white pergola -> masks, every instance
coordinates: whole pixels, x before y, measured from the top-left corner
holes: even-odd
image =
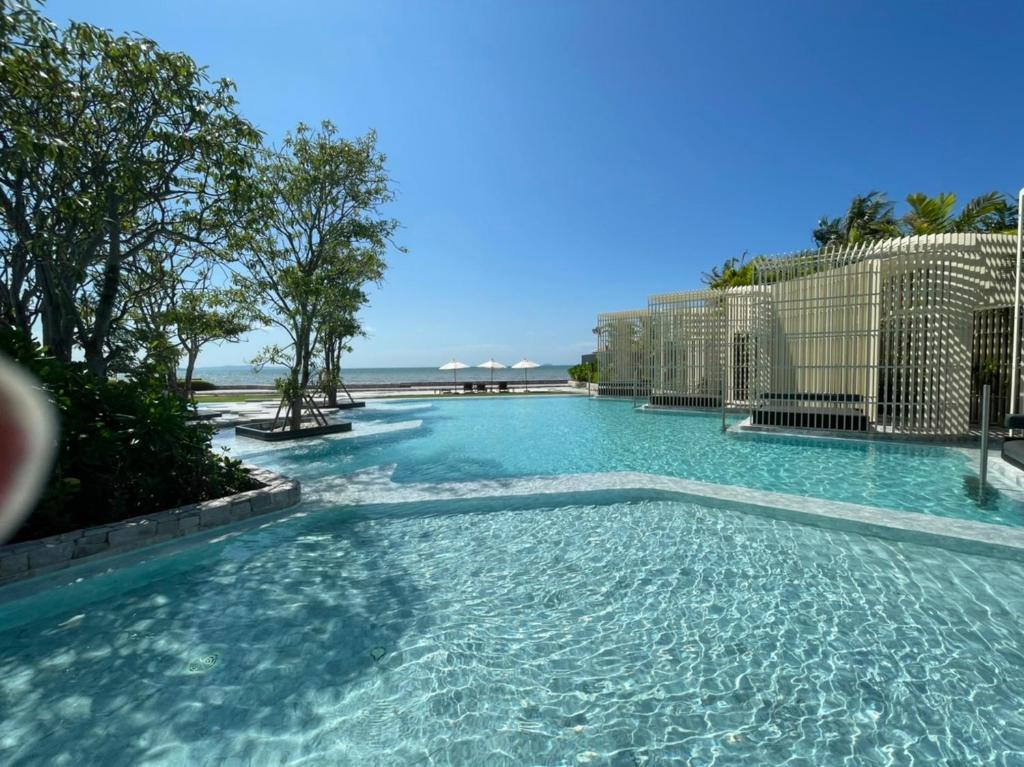
[[[753,286],[652,295],[646,309],[598,315],[599,395],[643,397],[652,406],[748,410],[756,425],[900,434],[941,439],[965,436],[980,417],[982,384],[992,383],[996,417],[1018,410],[1020,395],[1020,303],[1024,249],[1022,220],[1016,238],[1007,234],[967,233],[909,236],[756,260]]]

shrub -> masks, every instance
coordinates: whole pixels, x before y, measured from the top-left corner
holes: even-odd
[[[219,387],[215,384],[201,379],[193,379],[191,382],[191,388],[192,392],[211,391],[215,390]],[[179,381],[179,385],[183,387],[184,385],[184,381]]]
[[[598,382],[598,370],[595,362],[586,362],[570,367],[568,370],[569,375],[574,381],[594,383]]]
[[[142,373],[129,380],[108,380],[91,375],[80,362],[67,364],[46,356],[41,348],[18,332],[0,329],[0,350],[28,369],[39,380],[59,412],[60,428],[58,455],[50,480],[39,503],[13,540],[27,540],[231,494],[258,486],[240,463],[212,451],[213,426],[189,422],[189,407],[183,399],[164,392],[160,376]]]

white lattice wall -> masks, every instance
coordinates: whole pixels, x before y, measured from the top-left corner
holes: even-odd
[[[747,407],[756,421],[768,425],[866,431],[941,437],[963,435],[971,430],[981,383],[992,383],[997,393],[1008,388],[1011,326],[1005,312],[1012,302],[1015,251],[1013,236],[960,234],[899,238],[864,245],[757,260],[754,287],[652,295],[647,309],[598,315],[599,361],[603,394],[650,396],[654,404],[707,407]]]
[[[608,396],[648,397],[653,364],[650,357],[650,318],[646,309],[599,314],[596,332],[598,337],[596,355],[599,375],[598,394]]]
[[[729,290],[707,290],[654,295],[650,297],[648,309],[651,323],[652,381],[651,403],[657,405],[691,407],[721,407],[723,395],[727,405],[733,407],[747,403],[751,392],[756,358],[755,337],[758,303],[763,291],[751,287]]]

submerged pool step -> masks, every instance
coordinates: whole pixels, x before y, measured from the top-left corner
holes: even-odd
[[[531,477],[447,483],[397,483],[392,481],[393,466],[385,466],[319,481],[303,494],[307,501],[331,506],[393,504],[535,496],[557,496],[560,503],[571,503],[574,494],[591,503],[595,502],[595,493],[614,492],[621,498],[622,491],[634,492],[638,498],[669,497],[825,528],[870,535],[896,541],[918,543],[960,552],[1024,561],[1024,529],[913,512],[891,510],[843,502],[636,472],[615,472]]]

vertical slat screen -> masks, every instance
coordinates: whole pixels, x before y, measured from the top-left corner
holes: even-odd
[[[646,310],[632,310],[599,314],[597,329],[598,343],[596,353],[599,378],[598,395],[628,397],[648,397],[653,366],[650,356],[650,319]]]
[[[1013,409],[1007,400],[1011,375],[1012,301],[1015,253],[1012,236],[957,234],[909,237],[756,260],[754,286],[651,295],[647,309],[598,315],[598,356],[602,394],[650,397],[651,404],[681,407],[721,407],[748,409],[755,424],[943,438],[968,434],[978,418],[980,389],[986,382],[993,386],[993,424]]]

